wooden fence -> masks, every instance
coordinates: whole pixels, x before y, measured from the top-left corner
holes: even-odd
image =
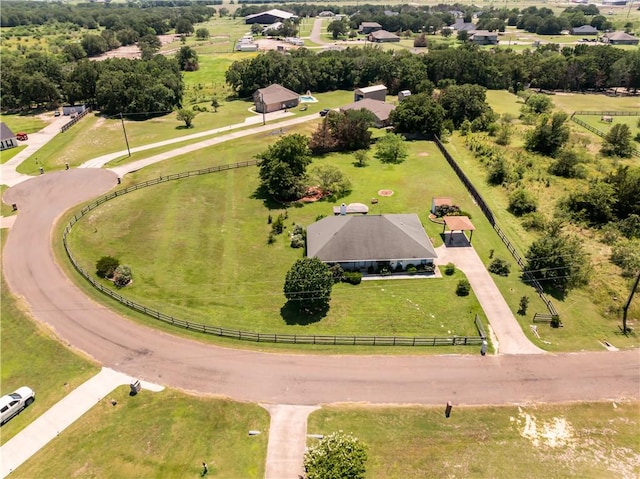
[[[423,337],[383,336],[347,336],[325,335],[303,335],[272,333],[263,333],[237,330],[208,325],[179,319],[130,300],[113,290],[104,286],[94,279],[92,274],[84,270],[76,260],[68,245],[67,237],[74,225],[85,215],[100,205],[110,200],[143,188],[174,180],[250,166],[259,164],[257,159],[249,161],[184,172],[167,176],[163,176],[115,191],[101,197],[84,207],[72,217],[63,232],[63,243],[66,253],[76,270],[97,290],[133,310],[168,324],[190,330],[212,335],[246,341],[294,344],[343,345],[390,346],[438,346],[481,345],[487,336],[477,314],[474,320],[480,336]]]
[[[594,114],[594,112],[576,112],[571,116],[571,120],[579,125],[601,137],[605,138],[606,133],[592,126],[580,119],[575,117],[576,114],[589,115]],[[612,116],[611,113],[617,113],[623,116],[636,116],[640,115],[640,114],[632,112],[601,112],[603,116]],[[633,156],[640,156],[640,151],[637,149],[632,147],[631,149]]]
[[[85,116],[92,110],[91,107],[87,107],[85,110],[78,114],[68,122],[60,128],[60,132],[63,133],[74,125],[81,119]]]
[[[522,271],[526,281],[532,284],[541,299],[544,303],[550,315],[558,316],[558,313],[551,301],[546,296],[540,283],[531,273],[526,270],[526,265],[519,253],[509,240],[506,235],[497,224],[494,216],[491,210],[471,181],[462,170],[455,160],[446,149],[439,138],[434,137],[436,144],[443,155],[485,215],[487,219],[512,255],[519,267]]]

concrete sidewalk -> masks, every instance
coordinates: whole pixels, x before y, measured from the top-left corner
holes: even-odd
[[[81,385],[53,406],[0,448],[0,477],[4,478],[8,475],[89,410],[118,386],[130,384],[132,377],[104,367],[98,374]],[[141,382],[143,389],[154,391],[162,391],[164,387],[149,383]],[[23,413],[28,413],[28,408]]]
[[[266,464],[265,479],[297,479],[304,474],[303,458],[306,447],[307,427],[307,420],[310,413],[320,408],[316,406],[272,405],[261,405],[270,412],[270,425]]]

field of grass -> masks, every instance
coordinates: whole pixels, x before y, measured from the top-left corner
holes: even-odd
[[[135,396],[129,396],[129,386],[119,388],[100,402],[15,471],[11,474],[22,478],[98,477],[104,478],[141,477],[170,477],[193,478],[200,477],[203,461],[207,462],[211,477],[258,479],[264,477],[269,421],[268,412],[259,406],[218,399],[193,397],[170,389],[159,393],[143,391]],[[261,435],[249,436],[248,430],[262,431]],[[112,407],[111,399],[118,403]]]
[[[45,127],[47,123],[33,114],[10,114],[6,113],[4,114],[0,114],[0,121],[5,123],[14,133],[23,132],[30,134],[38,131]]]
[[[309,434],[326,434],[340,430],[352,433],[369,447],[366,478],[375,479],[420,479],[428,477],[510,479],[552,477],[558,479],[581,477],[585,479],[616,478],[636,478],[640,473],[640,444],[638,440],[639,406],[638,402],[494,407],[454,407],[449,418],[444,417],[445,397],[441,408],[326,407],[311,414],[308,426]],[[308,445],[314,444],[315,439],[308,439]]]
[[[577,118],[606,134],[615,124],[626,124],[629,128],[633,139],[640,133],[640,128],[639,124],[640,120],[640,115],[636,116],[614,116],[612,122],[606,122],[601,120],[601,116],[595,115],[576,115]],[[632,143],[637,149],[640,145],[637,143]]]
[[[24,385],[31,387],[36,393],[36,401],[27,409],[4,425],[0,437],[0,444],[4,444],[22,430],[45,411],[76,387],[98,372],[99,368],[89,360],[81,357],[61,344],[47,327],[35,322],[28,313],[26,306],[11,294],[2,275],[0,286],[0,349],[2,353],[0,357],[0,394],[7,394]],[[0,232],[3,246],[6,239],[8,230],[2,228]]]
[[[20,152],[26,148],[26,145],[22,145],[6,150],[2,150],[0,153],[0,164],[3,164],[10,160],[14,157]]]

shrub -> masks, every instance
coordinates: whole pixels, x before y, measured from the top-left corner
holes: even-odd
[[[510,272],[510,266],[508,262],[499,258],[495,258],[489,265],[488,270],[493,273],[502,276],[508,276]]]
[[[465,279],[463,279],[458,282],[456,289],[456,294],[459,296],[468,296],[470,292],[471,289],[469,281]]]
[[[305,245],[305,241],[303,235],[299,234],[293,234],[291,237],[291,241],[290,246],[293,248],[303,248]]]
[[[119,260],[113,257],[109,256],[103,256],[97,261],[96,266],[96,273],[98,277],[103,278],[112,278],[115,272],[119,265]]]
[[[522,296],[520,299],[519,305],[518,314],[523,316],[526,315],[529,303],[529,298],[526,296]]]
[[[116,286],[120,288],[125,286],[129,284],[132,279],[132,275],[130,267],[126,265],[121,265],[116,268],[114,275],[114,282]]]
[[[543,231],[546,227],[547,224],[545,216],[539,212],[534,212],[526,214],[522,218],[522,224],[525,229],[530,230]]]
[[[269,233],[268,239],[267,243],[270,245],[274,243],[275,243],[275,236],[272,231],[271,233]]]
[[[407,273],[411,275],[412,275],[416,274],[417,270],[417,268],[413,265],[408,265],[406,269]]]
[[[403,268],[401,264],[397,264],[395,267],[395,272],[402,272],[403,270]]]
[[[445,265],[445,274],[449,276],[453,275],[455,273],[456,269],[455,265],[453,263],[449,263]]]
[[[335,265],[330,266],[329,271],[330,269],[334,282],[334,283],[338,283],[344,280],[344,271],[342,267],[338,264],[333,264]]]
[[[300,235],[304,237],[306,236],[306,232],[304,227],[303,226],[299,224],[295,224],[293,228],[292,234],[296,235]]]
[[[280,234],[283,232],[284,228],[284,219],[281,213],[272,223],[272,233],[276,235]]]
[[[346,271],[348,272],[344,272],[344,275],[342,281],[353,285],[357,285],[361,283],[362,277],[362,273],[358,271],[353,271],[355,272]]]
[[[519,216],[536,211],[537,207],[536,200],[534,196],[526,190],[521,188],[514,191],[509,197],[509,205],[508,209],[513,215]]]
[[[387,266],[382,266],[379,271],[380,275],[387,276],[391,274],[391,271],[389,267]]]
[[[612,263],[613,263],[621,268],[623,277],[633,277],[640,269],[640,241],[636,239],[632,240],[623,239],[613,246],[610,259]]]
[[[439,218],[444,216],[451,215],[455,215],[459,214],[460,210],[459,206],[453,205],[440,205],[435,208],[435,216]]]

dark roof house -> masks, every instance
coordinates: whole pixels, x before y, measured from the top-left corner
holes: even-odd
[[[451,28],[456,31],[465,31],[470,32],[474,31],[478,28],[477,27],[474,23],[468,22],[464,22],[464,20],[460,18],[458,18],[454,24],[450,25],[450,29]]]
[[[344,264],[347,268],[360,269],[378,265],[378,262],[404,263],[413,265],[432,263],[437,256],[434,248],[416,214],[388,214],[386,215],[343,215],[326,217],[308,226],[307,231],[307,257],[316,257],[324,262]]]
[[[382,27],[379,23],[375,22],[362,22],[359,27],[358,31],[362,34],[367,34],[382,29]]]
[[[372,42],[384,43],[387,42],[400,42],[400,37],[392,33],[385,30],[378,30],[371,32],[368,36],[368,40]]]
[[[251,24],[256,23],[265,25],[267,24],[271,24],[275,22],[282,21],[296,17],[294,14],[284,11],[277,9],[272,9],[267,11],[245,16],[245,24]]]
[[[596,35],[598,34],[598,30],[594,27],[590,25],[583,25],[581,26],[572,28],[571,30],[571,34],[574,35]]]
[[[602,40],[612,45],[638,45],[639,41],[638,37],[628,34],[624,32],[613,32],[604,34]]]
[[[253,96],[256,111],[260,113],[267,113],[284,109],[296,107],[299,101],[299,95],[296,93],[278,84],[273,84],[267,87],[257,90]]]
[[[16,134],[14,134],[10,128],[2,121],[0,124],[0,150],[4,150],[18,146]]]
[[[389,125],[389,120],[391,112],[395,109],[395,105],[374,99],[366,98],[341,107],[340,106],[340,111],[357,110],[364,109],[371,112],[374,116],[376,120],[375,123],[376,127],[381,128]]]
[[[485,30],[476,30],[472,32],[471,31],[470,40],[477,45],[494,45],[498,43],[498,36],[497,32],[492,32]]]

